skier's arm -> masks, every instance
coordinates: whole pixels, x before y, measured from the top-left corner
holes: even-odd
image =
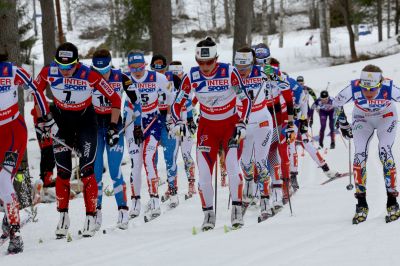
[[[246,123],[247,125],[248,118],[250,114],[251,110],[252,104],[251,100],[245,89],[240,76],[236,68],[233,68],[230,79],[232,88],[235,92],[237,97],[241,103],[243,107],[243,111],[241,115],[240,120]]]
[[[38,89],[38,85],[32,78],[24,69],[19,67],[15,67],[15,75],[14,84],[17,85],[21,85],[25,84],[26,85],[25,89],[29,91],[35,98],[36,103],[40,111],[40,115],[39,116],[45,117],[49,112],[49,107],[46,99],[43,93],[43,91]]]
[[[185,75],[182,80],[182,81],[179,92],[175,98],[174,102],[171,107],[171,109],[172,117],[175,122],[181,119],[181,110],[184,105],[189,98],[189,97],[191,93],[191,83],[189,77]]]
[[[279,81],[278,84],[279,87],[282,95],[285,101],[287,106],[288,120],[289,121],[293,121],[294,107],[293,96],[293,92],[290,90],[289,85],[287,82],[283,81]]]
[[[332,105],[335,107],[340,107],[344,105],[352,99],[352,89],[351,85],[349,85],[343,89],[334,99]]]
[[[127,95],[129,99],[129,101],[127,101],[128,105],[132,108],[127,108],[133,110],[132,114],[135,118],[134,124],[137,125],[141,125],[141,102],[136,91],[137,90],[128,90],[128,88],[132,85],[132,81],[131,80],[127,75],[123,74],[122,75],[122,82],[123,88]]]
[[[91,87],[95,88],[101,92],[109,101],[110,99],[112,109],[111,118],[111,123],[113,123],[117,124],[120,116],[121,103],[121,99],[119,95],[112,89],[108,83],[98,72],[94,71],[90,71],[88,78],[89,83]]]
[[[314,102],[317,100],[317,97],[313,89],[307,86],[306,88],[309,94],[312,98]]]
[[[392,87],[392,94],[391,92],[392,100],[393,100],[397,102],[400,102],[400,88],[393,84]]]

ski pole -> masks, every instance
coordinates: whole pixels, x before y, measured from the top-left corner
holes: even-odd
[[[352,190],[354,186],[353,187],[352,180],[352,176],[351,159],[351,141],[349,138],[348,142],[349,141],[348,145],[349,147],[349,183],[346,187],[346,189],[350,191],[351,190]]]
[[[80,158],[82,157],[82,153],[81,155],[80,151],[76,150],[70,146],[68,145],[60,139],[57,137],[53,135],[51,135],[52,139],[54,140],[69,150],[73,152]],[[35,129],[39,134],[43,134],[43,131],[37,128]]]
[[[216,156],[215,167],[215,192],[214,190],[215,194],[215,218],[217,214],[217,189],[218,191],[217,181],[218,177],[217,179],[218,162],[218,155]]]

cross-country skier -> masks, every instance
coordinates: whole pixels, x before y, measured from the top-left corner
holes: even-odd
[[[25,89],[29,91],[35,98],[40,112],[39,117],[42,117],[41,129],[47,133],[56,133],[57,126],[50,114],[46,100],[42,92],[37,89],[37,84],[32,79],[25,69],[19,67],[8,61],[8,54],[4,51],[0,51],[0,137],[1,141],[0,148],[0,198],[3,202],[5,213],[2,224],[3,236],[9,236],[10,240],[8,248],[8,253],[18,253],[23,251],[23,243],[20,231],[20,226],[19,203],[13,185],[13,181],[23,158],[27,145],[27,130],[24,119],[19,112],[18,101],[18,86],[22,85],[26,85]]]
[[[317,97],[313,89],[306,85],[305,84],[305,80],[303,76],[298,76],[296,79],[297,83],[301,85],[306,96],[306,99],[308,111],[309,124],[310,128],[312,127],[313,123],[313,121],[311,115],[310,116],[311,109],[309,105],[309,97],[310,95],[312,99],[312,103],[314,103],[317,99]]]
[[[204,213],[204,221],[202,225],[202,230],[214,229],[215,223],[215,216],[213,200],[212,172],[215,164],[219,146],[223,146],[225,152],[228,175],[230,179],[229,183],[232,202],[231,222],[233,227],[239,227],[244,224],[242,214],[242,177],[239,162],[240,155],[239,146],[241,139],[245,137],[247,121],[251,108],[251,102],[244,88],[239,74],[235,68],[225,63],[219,63],[216,44],[211,38],[207,37],[196,45],[196,59],[198,66],[192,68],[182,81],[181,89],[172,107],[172,113],[176,124],[173,130],[176,134],[180,134],[184,128],[184,122],[181,117],[181,110],[187,100],[194,93],[200,104],[201,113],[197,133],[197,160],[199,172],[199,192]],[[241,117],[237,115],[237,99],[242,102],[243,110]]]
[[[143,162],[147,177],[148,189],[150,196],[148,207],[145,218],[153,219],[157,217],[161,214],[160,203],[158,188],[159,179],[157,170],[156,157],[157,150],[161,136],[161,131],[162,125],[159,108],[160,105],[168,105],[171,96],[168,88],[169,84],[167,78],[162,74],[155,71],[149,71],[145,69],[146,65],[143,52],[134,50],[128,53],[128,63],[131,73],[130,77],[132,84],[127,91],[128,96],[131,91],[136,91],[141,101],[141,114],[144,138],[143,145],[137,142],[135,137],[128,140],[129,147],[128,148],[132,163],[131,185],[132,195],[132,203],[130,213],[131,218],[137,217],[140,213],[141,209],[140,194],[141,196],[141,174],[142,164]],[[140,128],[132,124],[127,128],[127,132],[133,132],[134,136],[138,134]],[[130,120],[127,117],[126,124]]]
[[[97,149],[96,158],[94,166],[94,170],[98,187],[98,193],[96,219],[96,230],[100,229],[102,222],[102,206],[103,184],[102,180],[104,163],[103,155],[105,150],[107,153],[107,159],[111,178],[113,182],[113,190],[118,209],[118,215],[117,226],[121,229],[127,229],[129,220],[126,193],[126,186],[121,169],[121,164],[124,151],[124,142],[123,133],[120,134],[118,142],[112,146],[107,141],[107,132],[111,122],[111,116],[112,110],[111,103],[98,89],[93,90],[92,101],[96,114],[98,126],[97,139]],[[113,89],[116,94],[121,98],[122,91],[127,89],[132,83],[129,78],[119,70],[112,68],[111,55],[109,51],[105,49],[99,49],[93,54],[92,63],[92,68],[101,74],[103,77]],[[116,129],[120,132],[122,128],[122,119],[119,117]]]
[[[294,140],[295,136],[295,129],[293,117],[294,111],[293,94],[290,88],[289,82],[279,69],[279,61],[274,58],[269,58],[269,50],[267,45],[260,43],[255,48],[257,63],[264,67],[265,72],[269,75],[269,79],[267,83],[267,89],[269,92],[267,106],[272,116],[274,125],[274,132],[268,158],[272,179],[272,197],[273,205],[276,209],[280,209],[283,204],[287,202],[289,197],[290,175],[290,164],[288,148],[288,142]],[[279,174],[279,167],[281,171]]]
[[[267,158],[272,138],[273,124],[271,115],[266,107],[266,102],[267,92],[265,84],[266,75],[262,73],[261,66],[254,65],[255,55],[251,48],[244,47],[236,51],[234,63],[242,79],[244,87],[252,102],[252,106],[247,128],[246,133],[246,137],[243,141],[243,150],[241,158],[241,164],[245,179],[243,194],[243,204],[249,205],[251,199],[255,196],[253,191],[259,190],[261,212],[260,217],[264,219],[272,215],[270,200],[270,175],[267,166]],[[240,114],[243,110],[243,106],[239,103],[238,109]],[[257,185],[257,189],[253,189],[255,180]]]
[[[169,129],[172,123],[172,119],[170,115],[170,106],[173,102],[165,102],[159,104],[161,127],[160,145],[163,149],[164,158],[166,167],[168,188],[161,200],[165,200],[169,199],[170,203],[169,202],[170,207],[176,207],[179,203],[177,192],[178,191],[177,180],[177,166],[176,162],[177,156],[177,151],[179,147],[178,139],[174,136],[170,134]],[[167,70],[168,65],[166,57],[160,54],[157,54],[152,57],[150,66],[152,70],[164,75],[168,79],[168,84],[167,88],[171,96],[171,101],[173,100],[180,86],[181,80],[178,76]]]
[[[331,141],[330,148],[333,149],[335,148],[335,140],[334,117],[334,108],[332,104],[333,102],[333,98],[329,96],[329,92],[325,90],[320,92],[320,96],[313,104],[311,108],[312,109],[311,116],[311,121],[313,116],[313,110],[317,110],[319,114],[320,118],[320,124],[321,126],[319,134],[319,143],[320,147],[324,147],[323,143],[325,132],[326,125],[329,118],[329,125]]]
[[[78,49],[74,44],[67,42],[62,44],[57,48],[54,60],[49,66],[43,67],[36,79],[39,90],[43,91],[49,83],[54,98],[55,110],[53,114],[59,130],[55,137],[64,143],[53,140],[53,147],[57,168],[56,188],[57,202],[57,209],[61,215],[55,233],[58,238],[66,237],[69,227],[70,221],[68,213],[69,206],[71,167],[72,169],[71,150],[65,144],[76,149],[79,156],[80,177],[83,184],[83,192],[86,211],[86,216],[82,233],[83,237],[92,237],[95,233],[95,220],[98,190],[94,170],[94,164],[97,147],[97,119],[92,103],[92,93],[95,88],[102,93],[111,103],[111,118],[107,134],[107,142],[112,146],[116,145],[119,140],[118,128],[117,124],[120,116],[121,99],[98,72],[79,62]]]
[[[191,153],[193,145],[193,135],[196,133],[197,127],[193,117],[193,112],[192,103],[191,99],[188,99],[187,104],[183,107],[182,114],[187,115],[186,119],[184,118],[187,122],[186,129],[188,134],[178,139],[180,143],[182,158],[183,158],[185,171],[188,179],[188,192],[187,196],[190,197],[194,194],[196,194],[195,183],[195,163]],[[183,66],[180,61],[172,61],[169,65],[168,70],[177,76],[182,80],[184,75]],[[178,90],[174,93],[177,95],[179,91]]]
[[[339,107],[339,114],[338,118],[340,129],[344,137],[348,139],[352,137],[355,146],[353,171],[356,190],[355,196],[358,201],[355,215],[352,222],[355,224],[366,221],[369,209],[366,199],[366,182],[367,176],[366,165],[368,154],[368,145],[376,129],[379,142],[379,156],[382,163],[387,196],[387,213],[386,222],[397,220],[400,216],[399,205],[396,198],[398,194],[396,187],[396,168],[392,152],[392,148],[395,139],[397,127],[397,111],[392,101],[400,102],[400,89],[394,85],[392,80],[383,77],[381,69],[374,65],[366,65],[361,72],[360,79],[354,80],[336,96],[333,103],[335,107]],[[353,121],[351,127],[348,123],[344,112],[342,106],[350,101],[354,101],[354,106],[352,114]]]

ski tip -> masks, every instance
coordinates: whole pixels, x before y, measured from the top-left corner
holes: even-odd
[[[228,226],[226,225],[224,225],[224,233],[228,233],[230,231]]]
[[[193,226],[192,229],[192,235],[197,235],[197,230],[195,226]]]

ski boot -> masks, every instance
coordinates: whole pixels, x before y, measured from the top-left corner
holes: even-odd
[[[292,187],[292,188],[295,192],[298,188],[299,190],[299,187],[297,179],[298,172],[290,172],[290,179]]]
[[[70,220],[69,217],[68,212],[60,212],[60,217],[59,222],[56,229],[55,234],[56,234],[56,238],[59,239],[65,238],[68,232],[70,224]]]
[[[330,179],[338,176],[339,174],[340,176],[339,172],[331,170],[330,169],[326,162],[325,164],[321,166],[323,167],[321,167],[325,175]]]
[[[330,149],[335,149],[335,143],[333,140],[330,145]]]
[[[178,195],[176,189],[171,189],[170,197],[170,201],[168,205],[170,209],[171,208],[172,210],[172,208],[176,208],[179,204],[179,200]]]
[[[161,202],[163,202],[167,201],[170,197],[171,191],[171,189],[168,185],[168,188],[166,192],[165,191],[164,195],[161,196]]]
[[[400,213],[399,204],[398,204],[396,199],[397,193],[387,193],[388,196],[387,201],[387,215],[385,218],[386,223],[388,223],[396,220],[400,218]]]
[[[206,231],[214,229],[216,221],[215,212],[214,212],[212,207],[206,209],[204,210],[203,208],[204,216],[204,220],[202,225],[201,228],[202,231]]]
[[[100,230],[102,223],[102,213],[101,208],[97,208],[97,210],[95,218],[95,230],[98,231]]]
[[[83,237],[93,237],[96,232],[96,228],[95,215],[86,215],[86,219],[85,220],[83,229],[82,234]]]
[[[274,210],[278,211],[279,210],[283,208],[282,193],[282,185],[278,184],[274,184],[272,187],[272,204],[274,208]]]
[[[264,221],[270,217],[271,217],[274,215],[274,211],[271,206],[270,204],[269,197],[267,196],[263,196],[261,197],[260,206],[260,210],[261,212],[259,217],[258,218],[258,223]]]
[[[231,220],[232,228],[235,229],[241,228],[244,224],[242,210],[242,204],[243,203],[239,202],[232,201],[232,205]]]
[[[147,210],[145,214],[144,221],[147,222],[148,222],[160,216],[161,214],[160,201],[158,196],[152,195],[151,194],[150,199],[147,205]]]
[[[118,217],[117,226],[120,229],[124,230],[128,229],[129,221],[128,207],[126,206],[122,206],[124,207],[119,207]]]
[[[20,226],[18,225],[11,225],[10,230],[10,236],[9,245],[7,250],[9,254],[15,254],[23,252],[24,245],[20,233]]]
[[[197,193],[195,187],[195,179],[189,179],[188,182],[188,192],[185,196],[185,200],[189,199],[190,198],[195,194]]]
[[[132,201],[131,208],[129,213],[130,219],[132,219],[138,217],[140,213],[141,209],[141,205],[140,196],[135,196],[137,197],[132,197]]]
[[[250,180],[245,179],[245,182],[243,190],[243,208],[247,208],[253,201],[254,197],[254,182],[251,178]]]
[[[366,199],[366,193],[355,193],[355,196],[358,200],[358,202],[356,206],[356,212],[353,218],[352,223],[354,224],[358,224],[362,222],[366,221],[368,214],[369,210],[368,205]]]

